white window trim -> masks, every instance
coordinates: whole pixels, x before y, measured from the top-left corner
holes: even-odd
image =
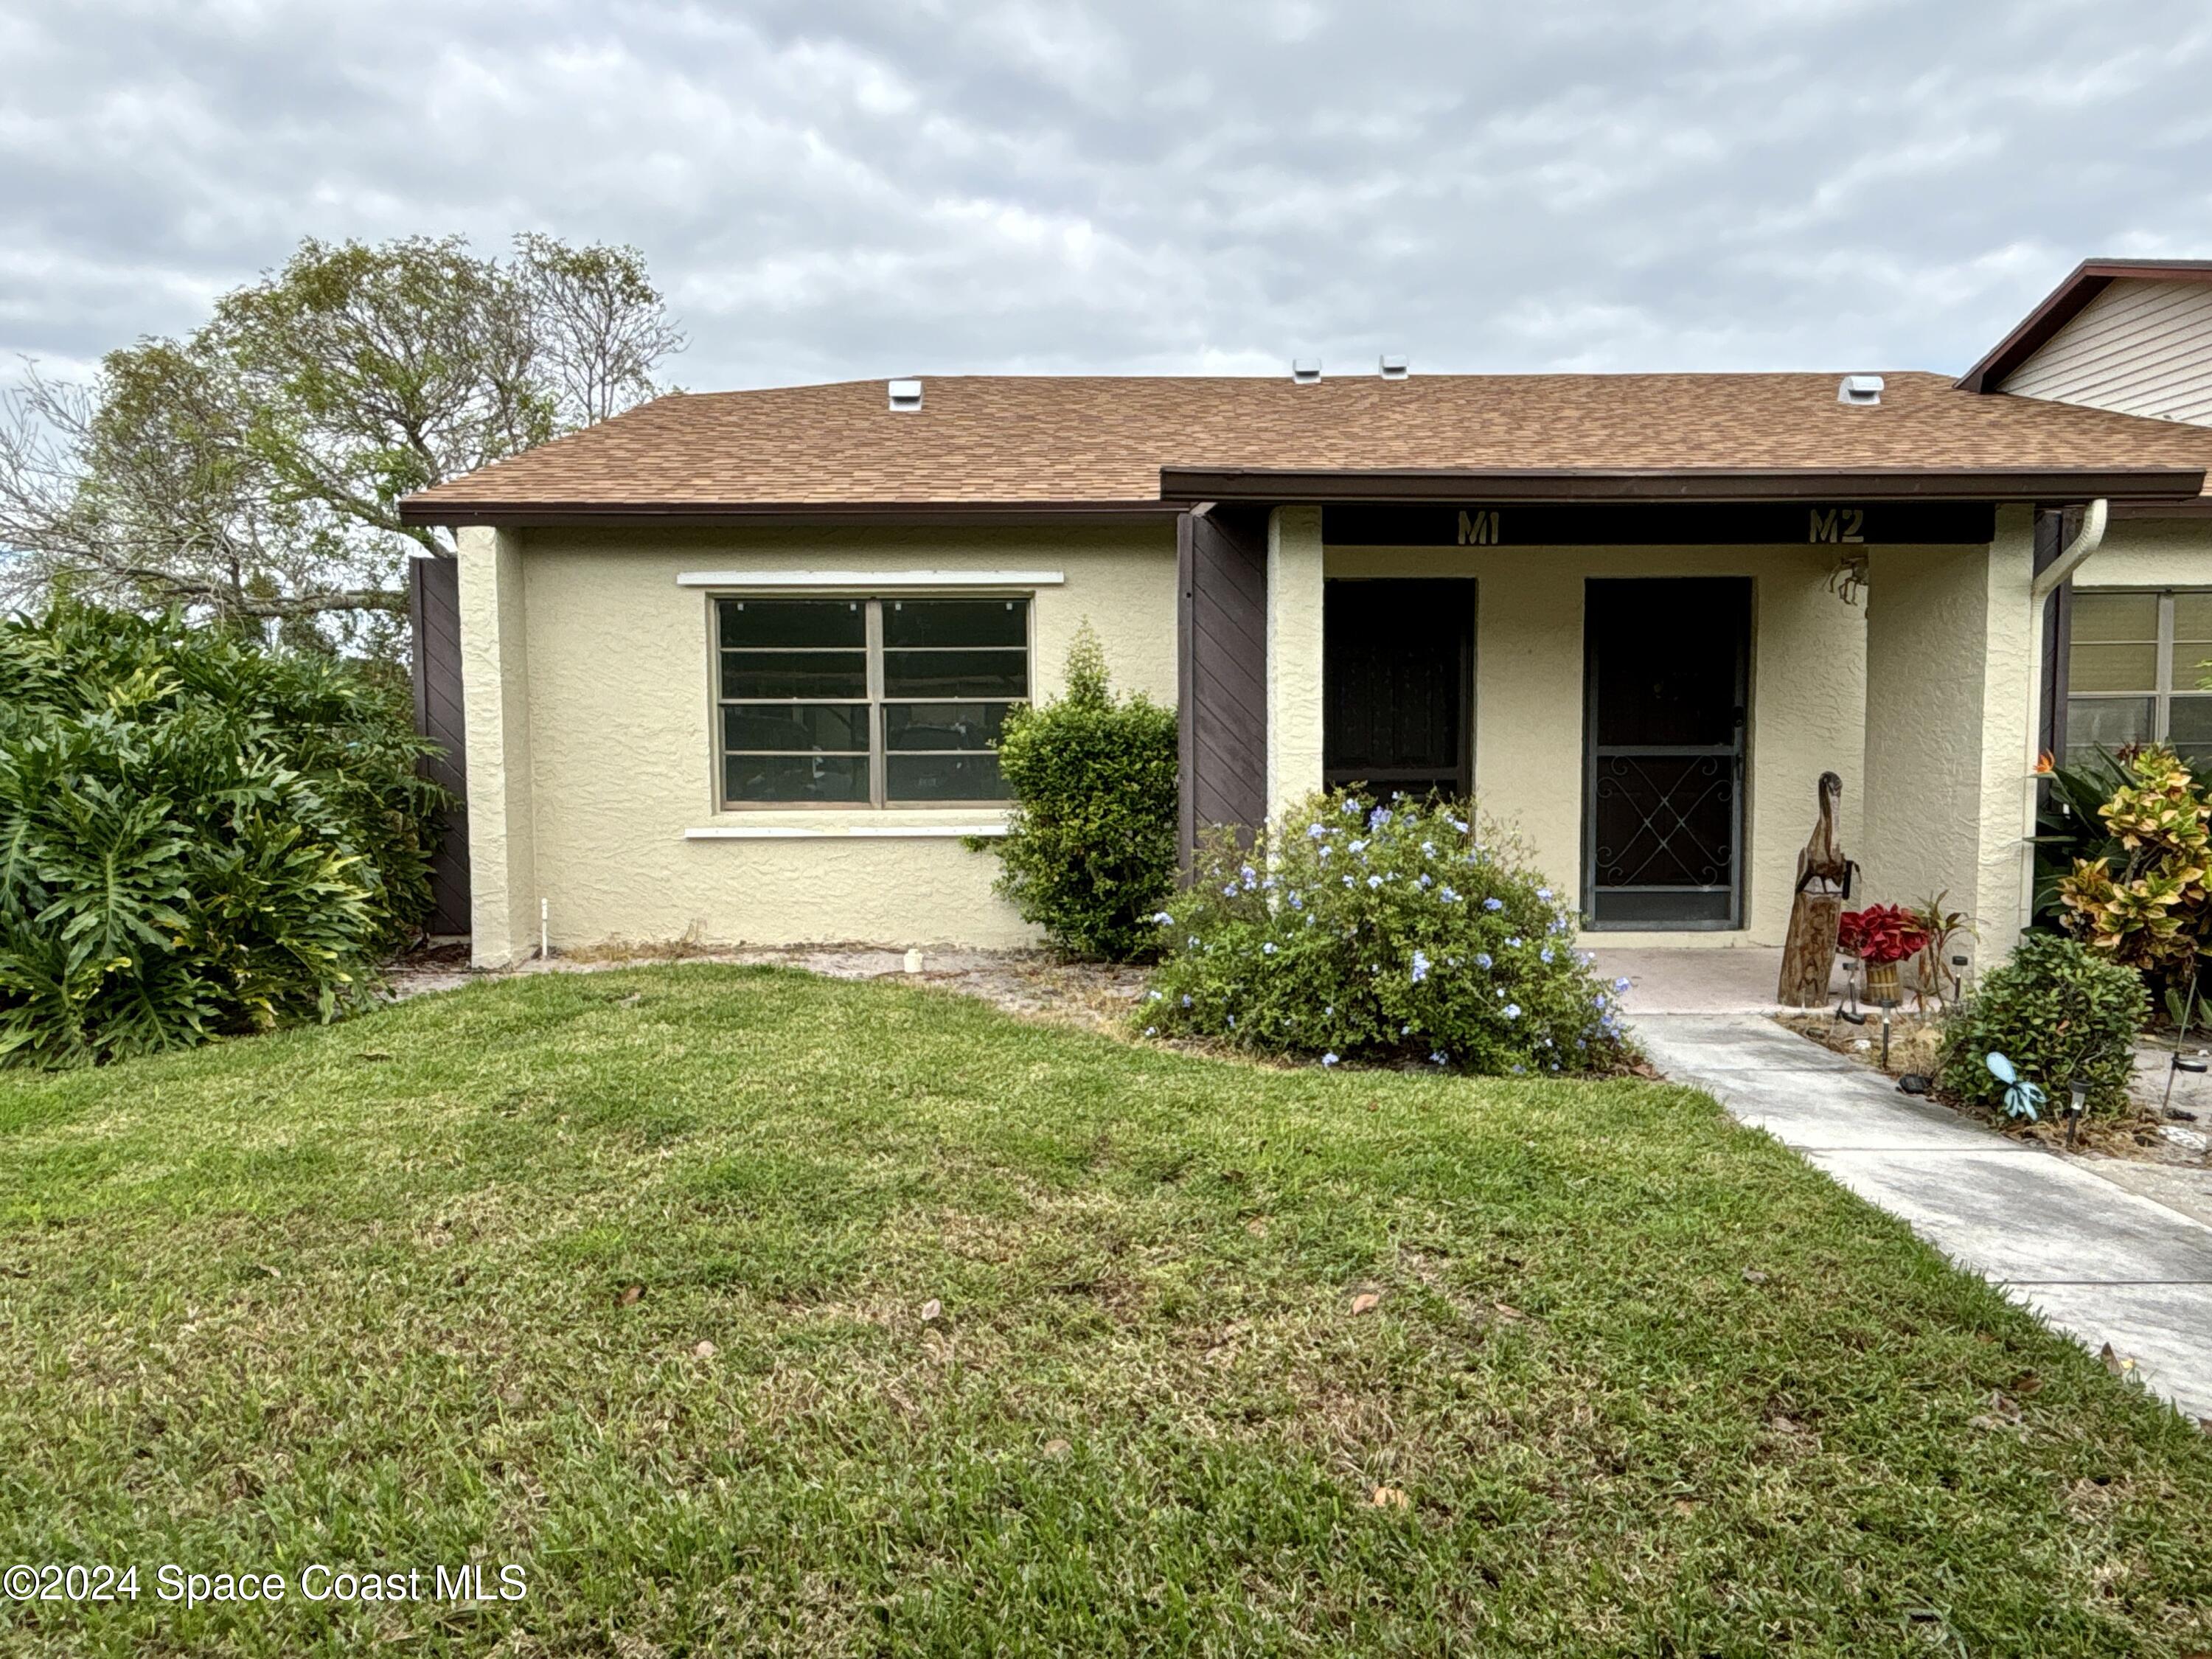
[[[1008,833],[1005,823],[998,822],[940,824],[898,824],[820,827],[714,825],[686,828],[683,837],[688,841],[864,838],[890,839],[964,837],[1002,838]]]
[[[678,573],[675,580],[678,587],[804,589],[832,591],[927,588],[1020,587],[1064,586],[1064,573],[1054,570],[914,570],[884,572],[771,570],[768,571],[690,571]]]

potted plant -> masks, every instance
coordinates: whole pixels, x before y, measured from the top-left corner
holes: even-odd
[[[1838,949],[1865,963],[1867,995],[1876,1003],[1895,1006],[1902,1002],[1899,963],[1922,951],[1929,944],[1929,936],[1914,914],[1893,904],[1869,906],[1857,911],[1845,911],[1838,917]]]

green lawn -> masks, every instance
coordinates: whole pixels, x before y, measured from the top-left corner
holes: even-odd
[[[0,1652],[439,1653],[1132,1652],[2145,1655],[2212,1649],[2212,1448],[2201,1435],[1697,1094],[1667,1087],[1272,1070],[1127,1046],[930,992],[699,966],[531,978],[420,1000],[352,1023],[80,1075],[0,1080],[0,1561],[137,1565],[137,1601],[0,1605]],[[393,1572],[471,1562],[526,1569],[520,1603],[308,1603],[298,1579],[313,1564]],[[158,1566],[289,1575],[281,1606],[186,1608],[155,1599]]]

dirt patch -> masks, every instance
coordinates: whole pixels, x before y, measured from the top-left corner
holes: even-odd
[[[2160,1103],[2169,1069],[2171,1048],[2139,1045],[2131,1109],[2122,1116],[2090,1119],[2081,1125],[2074,1151],[2091,1155],[2203,1169],[2209,1162],[2203,1146],[2188,1145],[2188,1139],[2212,1139],[2212,1117],[2200,1096],[2205,1085],[2184,1076],[2168,1115]],[[1887,1066],[1879,1014],[1869,1012],[1863,1027],[1829,1013],[1786,1013],[1776,1016],[1778,1024],[1814,1042],[1893,1078],[1915,1073],[1934,1079],[1942,1042],[1938,1020],[1930,1017],[1899,1012],[1891,1020]],[[2035,1123],[2010,1120],[1984,1107],[1932,1092],[1929,1098],[2008,1139],[2064,1151],[2065,1123],[2055,1107]],[[2161,1132],[2169,1128],[2180,1132],[2178,1138]]]
[[[507,969],[483,973],[469,967],[467,944],[447,942],[414,951],[386,965],[386,994],[394,1001],[485,980],[531,974],[592,972],[655,963],[708,963],[791,967],[841,979],[889,979],[949,989],[983,999],[1012,1013],[1100,1031],[1118,1031],[1142,992],[1146,970],[1142,968],[1073,961],[1048,951],[920,950],[914,970],[906,950],[865,944],[718,950],[678,943],[648,945],[616,945],[528,962]]]

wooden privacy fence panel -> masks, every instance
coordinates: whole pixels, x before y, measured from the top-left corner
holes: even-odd
[[[1185,514],[1178,520],[1181,843],[1187,868],[1200,831],[1212,824],[1236,824],[1249,833],[1263,821],[1267,807],[1267,521],[1264,510],[1213,507]]]
[[[450,557],[415,557],[408,560],[414,710],[416,732],[441,745],[444,752],[424,762],[424,774],[451,793],[456,801],[442,825],[443,837],[432,871],[433,910],[428,930],[437,934],[467,934],[471,929],[466,793],[466,763],[458,599],[458,561]]]

